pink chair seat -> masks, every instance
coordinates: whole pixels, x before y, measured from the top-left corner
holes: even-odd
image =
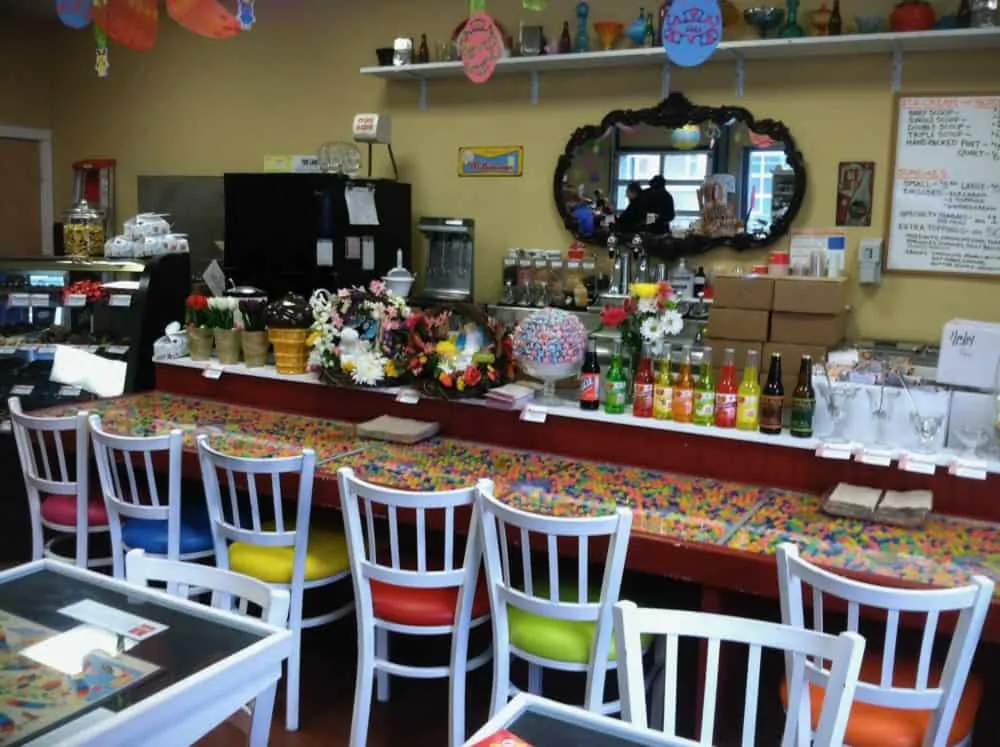
[[[43,500],[41,507],[41,515],[44,520],[51,523],[67,526],[75,526],[77,522],[76,495],[51,495]],[[86,520],[89,526],[108,526],[108,518],[103,501],[91,499],[88,503]]]

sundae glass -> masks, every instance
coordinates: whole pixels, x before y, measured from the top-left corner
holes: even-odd
[[[891,420],[894,404],[901,394],[900,390],[887,388],[883,385],[877,388],[866,389],[872,416],[876,426],[875,441],[874,446],[882,448],[888,448],[886,433],[886,424]]]
[[[837,443],[842,444],[848,442],[844,430],[851,405],[858,391],[856,386],[847,382],[818,382],[817,388],[824,399],[832,426],[830,433],[823,439],[828,443]]]

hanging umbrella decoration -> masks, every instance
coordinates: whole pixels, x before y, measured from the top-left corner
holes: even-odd
[[[58,15],[64,24],[71,28],[81,29],[93,23],[96,46],[95,70],[99,77],[106,77],[110,67],[108,39],[136,51],[147,51],[155,47],[159,24],[159,0],[57,0],[56,5]],[[166,10],[171,19],[191,32],[211,39],[229,39],[255,24],[254,0],[238,0],[237,15],[232,14],[217,0],[166,0]]]

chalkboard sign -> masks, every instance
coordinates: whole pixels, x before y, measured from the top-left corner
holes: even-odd
[[[960,96],[901,96],[898,100],[895,158],[891,188],[891,203],[886,264],[888,270],[919,272],[1000,275],[1000,95],[964,95]]]

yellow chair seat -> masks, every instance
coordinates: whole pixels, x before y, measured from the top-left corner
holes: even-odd
[[[292,578],[294,555],[294,547],[265,547],[236,541],[229,548],[229,565],[232,570],[258,579],[268,583],[290,583]],[[308,546],[305,567],[305,581],[313,581],[337,575],[349,569],[349,560],[346,537],[342,531],[312,528],[309,533]]]

